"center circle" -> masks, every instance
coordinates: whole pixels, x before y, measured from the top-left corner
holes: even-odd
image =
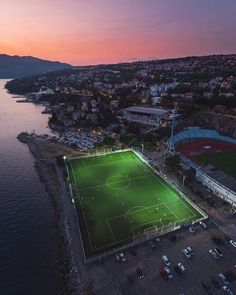
[[[112,189],[124,189],[128,187],[130,183],[130,181],[127,177],[120,175],[116,175],[109,177],[107,180],[107,185]]]

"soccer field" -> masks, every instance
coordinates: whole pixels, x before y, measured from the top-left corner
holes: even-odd
[[[197,210],[176,191],[150,168],[137,154],[132,151],[123,151],[109,154],[84,158],[70,160],[68,164],[71,182],[73,187],[75,203],[86,257],[90,257],[116,247],[122,246],[133,241],[133,237],[143,232],[149,228],[155,227],[159,229],[184,224],[195,221],[204,216]]]
[[[236,177],[236,150],[232,151],[226,151],[218,152],[210,154],[206,154],[197,156],[196,159],[204,164],[210,164],[212,165],[219,170],[220,170],[231,176]]]

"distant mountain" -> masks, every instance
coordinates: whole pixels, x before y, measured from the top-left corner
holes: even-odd
[[[44,60],[37,58],[29,56],[12,56],[4,54],[0,54],[0,78],[19,78],[33,75],[51,71],[59,70],[72,67],[70,64],[62,63],[56,61],[52,61]]]

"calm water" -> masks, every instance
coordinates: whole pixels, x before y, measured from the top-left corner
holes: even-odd
[[[3,295],[32,295],[50,295],[57,294],[56,285],[56,259],[55,255],[56,249],[56,240],[53,209],[50,200],[41,183],[34,167],[34,160],[29,151],[27,146],[19,142],[15,137],[22,131],[32,131],[34,128],[37,133],[47,133],[50,131],[46,128],[48,116],[41,114],[42,107],[31,104],[19,103],[7,93],[4,87],[6,81],[0,79],[0,294]]]

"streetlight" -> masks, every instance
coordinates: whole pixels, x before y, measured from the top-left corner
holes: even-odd
[[[141,144],[142,150],[142,155],[144,152],[144,144],[143,143]]]

